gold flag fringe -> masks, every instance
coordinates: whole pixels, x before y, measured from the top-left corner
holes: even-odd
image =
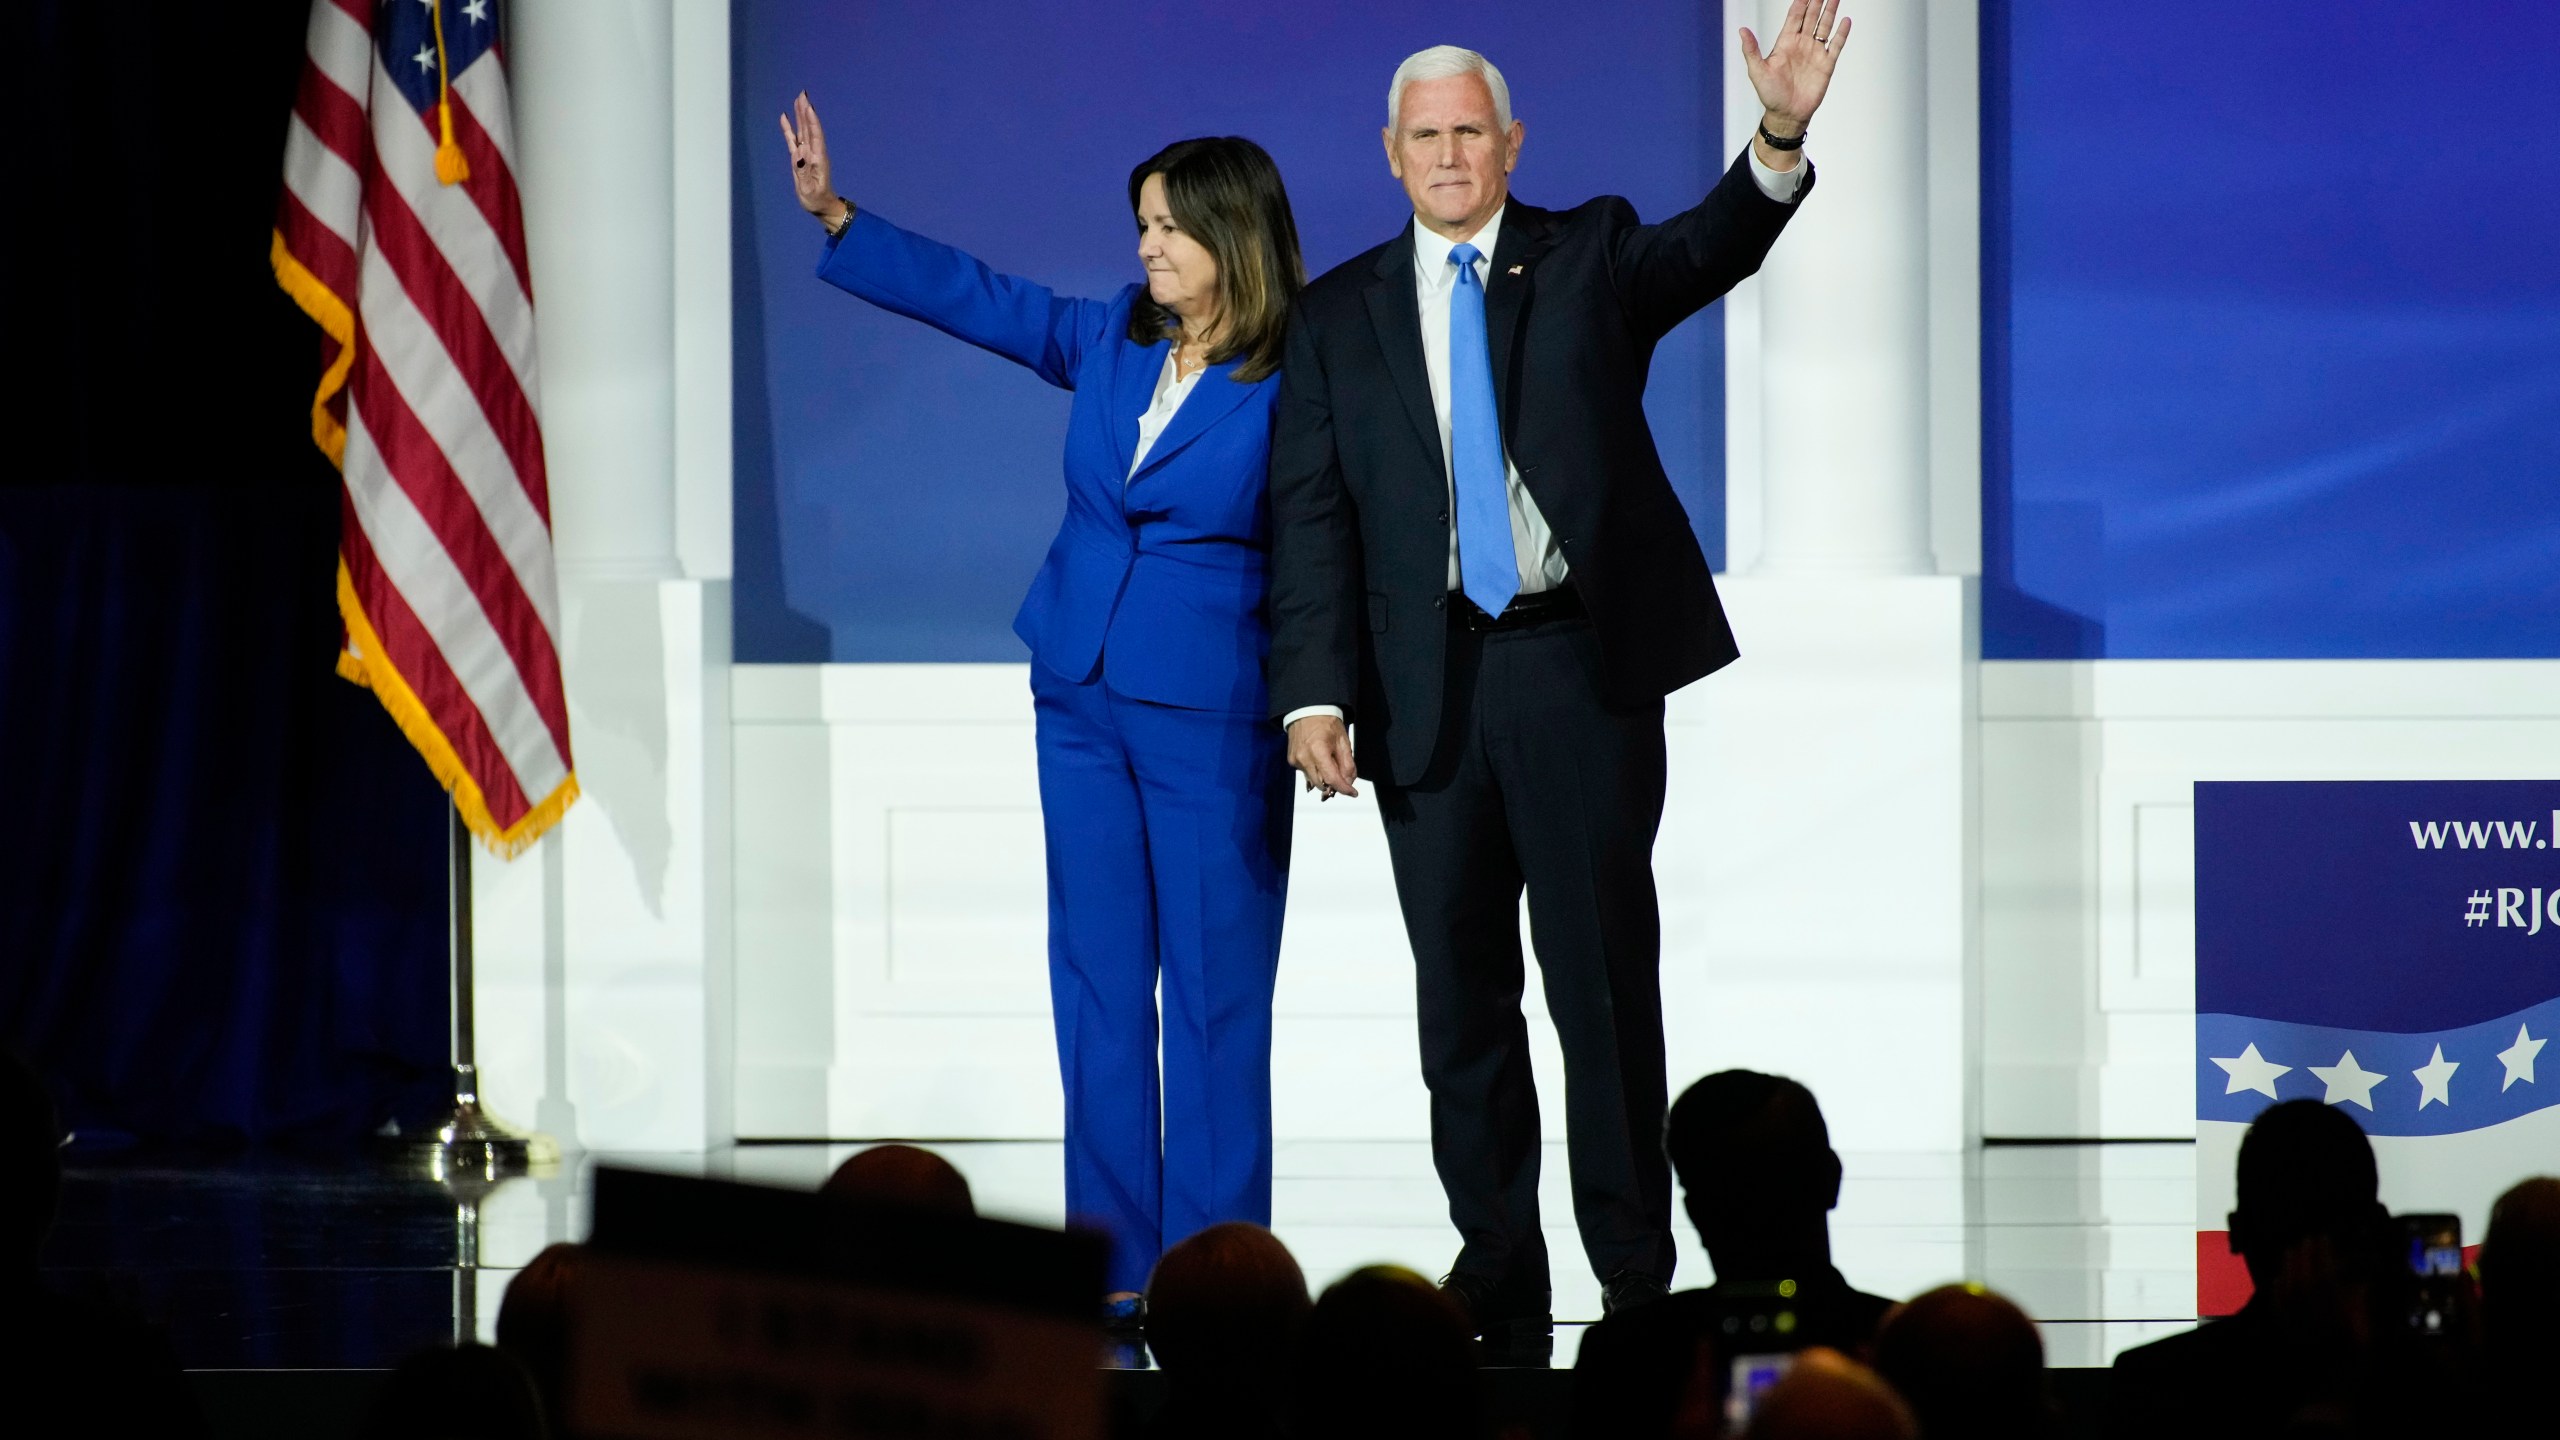
[[[351,306],[316,277],[291,252],[280,230],[275,230],[271,241],[271,265],[280,286],[340,348],[320,379],[313,402],[313,438],[332,464],[342,468],[346,436],[344,426],[329,410],[329,402],[345,387],[354,359],[354,327]]]
[[[337,661],[337,674],[372,691],[400,729],[424,757],[434,775],[450,792],[456,807],[473,833],[501,858],[512,859],[536,842],[581,794],[573,772],[511,825],[501,826],[490,813],[480,787],[414,691],[387,658],[355,590],[350,572],[341,558],[337,574],[337,600],[349,643]]]

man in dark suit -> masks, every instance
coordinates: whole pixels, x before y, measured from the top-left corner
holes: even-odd
[[[1272,713],[1288,726],[1290,761],[1328,795],[1375,783],[1417,971],[1418,1010],[1436,1162],[1464,1246],[1444,1283],[1489,1341],[1541,1345],[1550,1328],[1550,1283],[1536,1205],[1539,1128],[1520,1001],[1524,979],[1517,913],[1524,886],[1569,1077],[1570,1158],[1578,1225],[1610,1310],[1662,1296],[1673,1268],[1668,1171],[1658,1145],[1666,1099],[1659,985],[1659,916],[1649,860],[1664,796],[1663,697],[1737,655],[1705,561],[1653,445],[1641,404],[1652,350],[1667,332],[1755,270],[1812,182],[1800,148],[1849,27],[1822,3],[1798,0],[1767,54],[1743,31],[1745,65],[1766,112],[1754,144],[1698,207],[1648,226],[1617,196],[1554,212],[1508,200],[1523,137],[1500,73],[1476,53],[1443,45],[1408,58],[1391,84],[1386,153],[1416,212],[1412,227],[1310,284],[1293,319],[1273,449]]]

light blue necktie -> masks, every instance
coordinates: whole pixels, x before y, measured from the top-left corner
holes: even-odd
[[[1488,614],[1499,615],[1520,588],[1506,493],[1506,472],[1490,364],[1484,293],[1473,265],[1483,252],[1463,242],[1449,252],[1457,273],[1450,306],[1449,363],[1452,473],[1462,589],[1468,599]]]

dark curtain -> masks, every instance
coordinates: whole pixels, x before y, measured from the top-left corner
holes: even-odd
[[[318,334],[273,285],[266,254],[307,9],[299,0],[222,6],[45,0],[13,31],[21,49],[0,100],[11,138],[0,309],[15,376],[0,388],[10,459],[0,497],[0,762],[8,766],[0,875],[0,1036],[44,1071],[82,1134],[196,1142],[337,1142],[434,1112],[445,1082],[445,805],[441,791],[369,694],[334,677],[337,480],[308,433]]]

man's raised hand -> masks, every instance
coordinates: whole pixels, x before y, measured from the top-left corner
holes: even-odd
[[[1802,133],[1814,112],[1819,108],[1851,28],[1851,20],[1837,15],[1839,0],[1793,0],[1765,56],[1753,32],[1747,27],[1740,31],[1740,44],[1748,78],[1768,115],[1769,128],[1784,139]]]
[[[792,113],[778,118],[791,162],[795,196],[806,211],[832,224],[845,207],[834,189],[822,126],[805,91],[795,97]]]

